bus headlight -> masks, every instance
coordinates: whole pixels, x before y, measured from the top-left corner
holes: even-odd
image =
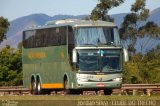
[[[113,79],[113,81],[121,81],[123,79],[121,78],[117,78]]]

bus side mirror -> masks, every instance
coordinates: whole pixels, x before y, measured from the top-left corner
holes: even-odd
[[[73,49],[72,54],[72,61],[73,63],[77,63],[77,50],[75,49]]]
[[[123,52],[124,62],[128,62],[129,61],[129,57],[128,50],[125,48],[123,48]]]

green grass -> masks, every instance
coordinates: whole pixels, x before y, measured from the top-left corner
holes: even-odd
[[[127,104],[131,102],[138,103],[135,106],[153,106],[151,105],[152,104],[146,105],[142,105],[141,102],[137,102],[137,101],[141,101],[145,103],[151,103],[146,101],[154,101],[152,102],[157,104],[152,105],[155,106],[160,106],[160,96],[118,96],[114,95],[110,96],[98,95],[43,95],[37,96],[27,95],[23,96],[0,96],[0,106],[2,106],[2,104],[4,101],[8,102],[17,102],[19,103],[15,106],[111,106],[111,105],[114,106],[119,106],[119,103],[124,103],[123,106],[127,106],[130,104]],[[106,105],[108,104],[103,104],[99,105],[97,101],[101,101],[105,103],[106,102],[110,104]],[[115,104],[112,104],[112,102],[115,103],[113,102],[117,103]],[[158,102],[154,102],[157,100],[159,100]]]
[[[4,99],[5,100],[145,100],[147,99],[160,100],[160,96],[119,96],[115,95],[111,96],[99,95],[40,95],[36,96],[30,95],[27,95],[23,96],[0,96],[0,100]]]

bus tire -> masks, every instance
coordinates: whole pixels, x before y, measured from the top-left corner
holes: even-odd
[[[41,82],[39,78],[37,78],[37,85],[36,83],[37,87],[36,90],[37,88],[37,94],[39,95],[43,94],[42,91]]]
[[[31,93],[32,95],[36,95],[37,93],[36,85],[36,81],[33,77],[31,80]]]
[[[76,89],[75,94],[79,95],[83,95],[83,90],[77,90]]]
[[[49,89],[45,89],[41,90],[44,91],[40,94],[45,94],[50,95],[51,94],[51,90]]]
[[[111,95],[112,93],[112,89],[105,89],[104,91],[104,95]]]
[[[67,78],[65,78],[64,83],[64,94],[67,94],[65,95],[70,94],[74,94],[74,91],[70,89],[69,88],[69,83]]]

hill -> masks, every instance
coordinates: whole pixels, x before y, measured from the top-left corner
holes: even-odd
[[[28,27],[34,26],[35,25],[40,26],[38,25],[43,25],[48,21],[54,20],[67,19],[82,19],[86,17],[87,16],[89,15],[80,15],[76,16],[70,15],[56,15],[52,17],[45,14],[32,14],[30,15],[18,18],[10,22],[10,25],[9,30],[7,34],[7,40],[3,41],[1,45],[0,44],[0,48],[4,47],[6,45],[10,45],[14,47],[17,47],[18,43],[22,41],[22,31]],[[150,16],[148,20],[149,21],[153,21],[159,25],[160,25],[160,19],[159,21],[160,13],[160,8],[158,8],[154,10],[150,13]],[[110,16],[113,18],[114,18],[115,22],[119,28],[121,24],[125,15],[126,15],[126,13],[122,13],[120,14],[115,14]]]
[[[30,15],[18,18],[10,22],[10,25],[9,30],[7,34],[7,40],[4,40],[0,46],[0,48],[4,47],[6,45],[11,45],[13,47],[17,47],[18,43],[22,41],[22,31],[27,28],[33,26],[39,26],[43,25],[48,21],[55,20],[66,19],[70,18],[68,19],[81,19],[86,17],[88,15],[81,15],[77,16],[69,15],[56,15],[52,17],[44,14],[32,14]]]
[[[154,10],[150,13],[149,21],[153,21],[159,25],[160,25],[160,8],[158,8]]]

